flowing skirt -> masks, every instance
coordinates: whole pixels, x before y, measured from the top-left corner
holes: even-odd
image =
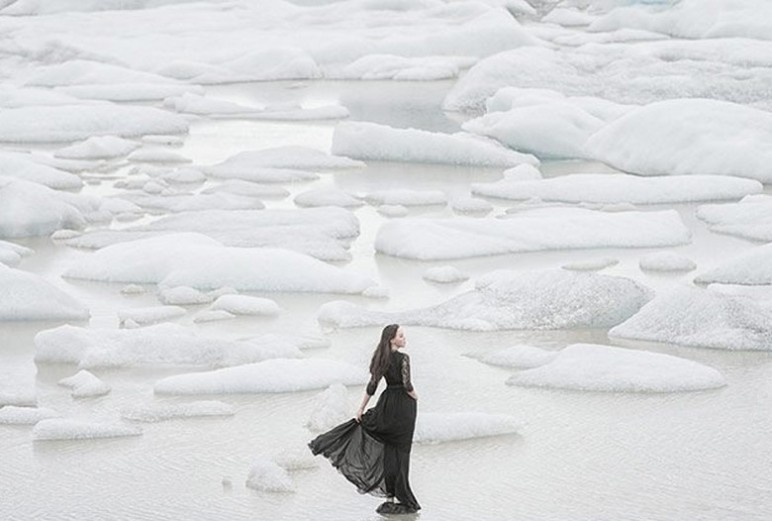
[[[308,444],[314,455],[322,454],[362,493],[397,499],[406,511],[416,511],[421,508],[410,487],[408,478],[410,455],[417,411],[416,401],[408,395],[402,386],[390,386],[381,395],[375,407],[365,412],[359,423],[352,419],[320,435]]]

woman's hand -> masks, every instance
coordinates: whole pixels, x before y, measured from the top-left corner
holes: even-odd
[[[416,401],[418,401],[418,397],[417,393],[413,390],[413,391],[408,392],[408,395]]]
[[[361,418],[363,414],[363,408],[361,408],[357,411],[355,419],[358,423],[361,422]]]

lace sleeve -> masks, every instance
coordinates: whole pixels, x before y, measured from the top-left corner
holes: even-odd
[[[408,355],[403,354],[401,365],[401,372],[402,380],[404,387],[407,392],[413,391],[413,386],[411,380],[410,360]]]
[[[369,396],[373,396],[375,394],[377,387],[380,378],[376,378],[376,376],[372,374],[366,388],[366,392]]]

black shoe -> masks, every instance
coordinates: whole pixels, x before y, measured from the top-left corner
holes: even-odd
[[[416,509],[400,503],[395,503],[387,501],[383,503],[377,507],[376,512],[383,515],[415,514],[417,511]]]

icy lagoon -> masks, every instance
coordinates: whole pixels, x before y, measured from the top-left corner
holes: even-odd
[[[374,325],[394,317],[418,324],[405,327],[419,397],[419,437],[413,451],[410,480],[423,508],[419,519],[658,520],[765,520],[771,518],[772,382],[770,286],[694,285],[694,278],[715,272],[744,281],[764,281],[771,256],[756,240],[716,232],[743,221],[744,207],[762,214],[770,188],[747,181],[694,167],[704,199],[695,201],[694,180],[672,178],[665,205],[614,200],[625,190],[592,176],[596,196],[584,206],[550,194],[584,195],[574,185],[545,182],[572,174],[616,174],[614,168],[586,159],[567,161],[541,157],[541,182],[529,169],[507,164],[514,156],[462,137],[471,165],[425,163],[427,150],[405,150],[411,140],[398,132],[348,127],[348,150],[372,151],[364,166],[323,163],[332,159],[299,153],[251,159],[246,168],[228,159],[245,151],[294,146],[330,153],[335,146],[337,120],[281,121],[242,117],[186,119],[190,133],[144,142],[146,150],[173,153],[191,163],[115,162],[81,171],[86,197],[126,196],[106,207],[113,215],[99,218],[99,204],[82,200],[84,234],[3,238],[34,252],[0,246],[8,265],[39,276],[89,309],[91,319],[66,300],[59,308],[75,328],[57,329],[64,321],[0,321],[0,422],[0,516],[4,519],[270,519],[303,520],[377,519],[377,499],[360,495],[324,461],[309,462],[304,445],[321,428],[353,411],[364,387],[359,384],[380,327]],[[266,106],[345,107],[351,121],[453,134],[478,115],[442,111],[458,84],[452,77],[455,62],[441,68],[417,67],[441,77],[433,81],[314,79],[204,86],[207,97],[232,103],[197,106],[210,113]],[[518,97],[546,120],[573,121],[577,110],[594,112],[578,116],[596,132],[604,118],[622,117],[631,107],[568,100],[543,113],[543,92]],[[233,263],[197,273],[190,264],[170,265],[156,233],[180,232],[169,246]],[[248,254],[243,262],[230,251],[263,247],[291,246],[279,256],[287,266],[298,259],[305,272],[267,275],[275,267]],[[209,310],[230,275],[243,284],[236,291],[266,300],[228,307],[251,315]],[[601,39],[605,33],[534,23],[527,30],[571,48],[572,39]],[[0,301],[0,313],[19,313],[25,298],[47,313],[59,302],[27,286]],[[298,210],[298,195],[301,201],[344,202],[354,195],[365,204],[349,208],[356,222],[337,209],[302,216],[260,212]],[[120,328],[121,316],[163,320],[162,303],[183,306],[175,327],[124,323],[119,335],[89,335],[88,330]],[[477,195],[472,188],[521,182],[545,201]],[[146,265],[125,270],[126,253],[110,245],[130,238],[148,241]],[[61,382],[84,369],[98,379],[84,382],[107,394],[78,397]],[[2,151],[51,153],[68,143],[4,143]],[[499,137],[515,148],[522,134],[502,117]],[[159,300],[157,281],[192,287]],[[220,164],[228,181],[202,167],[205,176],[173,169]],[[274,291],[276,279],[302,282],[306,292]],[[263,182],[260,196],[243,201],[256,186],[232,183],[246,175]],[[193,203],[176,199],[187,192],[227,195]],[[390,217],[374,196],[385,197],[407,217]],[[427,277],[427,270],[449,266],[465,276]],[[419,233],[412,247],[385,233]],[[413,161],[372,160],[376,144],[383,159],[400,152]],[[239,394],[244,385],[287,392]],[[184,394],[204,382],[215,394]],[[639,18],[644,30],[657,30],[656,19]],[[91,87],[80,94],[97,99],[107,91]],[[2,270],[3,284],[27,284]],[[652,103],[642,97],[610,100],[615,103]],[[676,364],[655,354],[674,356],[699,364]],[[154,84],[165,98],[181,94]],[[235,214],[251,225],[234,230]],[[635,191],[644,199],[657,190],[649,187]],[[24,211],[38,217],[44,208],[25,206]],[[610,348],[576,349],[577,344],[599,344]],[[38,404],[38,415],[15,408]],[[160,182],[187,176],[196,183]],[[203,204],[179,213],[177,204]],[[560,248],[561,229],[573,234]],[[479,158],[504,158],[492,167]],[[473,195],[489,205],[468,205]]]

